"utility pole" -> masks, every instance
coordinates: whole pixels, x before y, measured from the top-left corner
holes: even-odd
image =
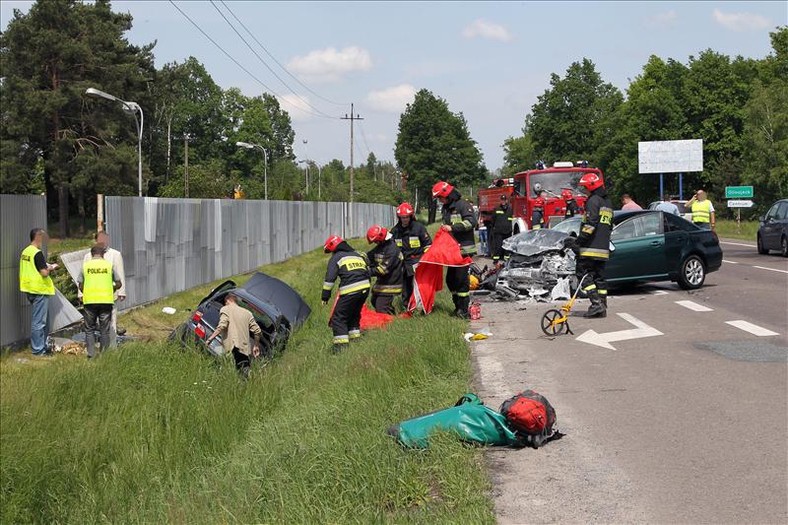
[[[185,192],[185,198],[189,198],[189,185],[188,162],[188,146],[190,137],[188,133],[185,133],[183,137],[184,139],[184,154],[185,158],[184,163]]]
[[[354,120],[364,120],[358,115],[354,115],[354,105],[352,102],[350,116],[346,115],[341,119],[346,120],[350,120],[350,194],[349,198],[350,202],[349,215],[349,223],[353,224],[352,209],[352,204],[354,200]]]

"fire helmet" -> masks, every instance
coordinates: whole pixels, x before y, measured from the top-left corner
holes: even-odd
[[[545,199],[543,197],[539,196],[540,197],[535,198],[533,202],[534,208],[544,208],[545,203]]]
[[[382,242],[386,240],[389,233],[387,229],[381,226],[376,224],[369,228],[366,235],[367,241],[370,243],[377,243]]]
[[[439,181],[433,186],[432,190],[432,194],[433,198],[448,198],[449,194],[454,190],[454,187],[450,184],[444,181]]]
[[[603,181],[596,173],[590,172],[585,174],[579,179],[578,185],[584,188],[588,191],[591,192],[599,188],[605,186]]]
[[[561,195],[562,199],[566,201],[570,200],[574,198],[574,196],[571,190],[572,189],[562,189]]]
[[[340,236],[335,235],[331,235],[324,243],[324,252],[327,253],[334,252],[339,245],[344,241]]]
[[[411,204],[404,202],[397,207],[396,212],[397,217],[404,217],[413,216],[415,212]]]

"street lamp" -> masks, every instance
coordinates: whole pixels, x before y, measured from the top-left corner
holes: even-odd
[[[305,166],[305,183],[306,193],[308,196],[309,190],[309,162],[311,162],[307,159],[308,160],[298,160],[297,162],[300,164],[304,164]]]
[[[141,146],[144,117],[143,111],[140,105],[132,101],[126,101],[100,90],[91,87],[86,90],[85,94],[91,96],[105,99],[120,103],[125,111],[132,113],[134,116],[138,134],[138,195],[142,198],[142,153]],[[137,111],[141,115],[137,120]]]
[[[268,161],[267,154],[267,150],[261,146],[257,144],[250,143],[240,141],[236,142],[236,146],[249,149],[259,148],[263,152],[264,156],[264,199],[268,201],[267,169],[267,165]]]

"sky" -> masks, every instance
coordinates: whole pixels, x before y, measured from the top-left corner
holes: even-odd
[[[363,119],[355,122],[354,165],[363,164],[371,151],[381,160],[393,161],[400,115],[422,87],[447,101],[450,110],[465,116],[472,139],[480,146],[487,169],[494,170],[503,166],[503,142],[509,136],[519,136],[526,115],[548,87],[551,73],[563,76],[572,62],[590,58],[604,79],[624,91],[652,54],[686,63],[706,48],[732,56],[763,58],[771,52],[769,32],[788,23],[788,2],[683,2],[291,2],[158,0],[112,2],[113,11],[132,13],[134,27],[125,35],[132,44],[141,45],[155,41],[155,67],[194,56],[203,64],[216,83],[224,89],[237,86],[246,96],[274,93],[290,115],[296,135],[294,150],[297,157],[324,164],[335,158],[350,163],[350,120],[340,119],[351,114],[350,103]],[[0,1],[0,27],[5,30],[15,8],[27,13],[33,2]]]

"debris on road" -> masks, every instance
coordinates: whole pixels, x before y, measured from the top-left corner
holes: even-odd
[[[467,342],[487,339],[493,335],[488,329],[485,329],[480,332],[468,332],[462,335]]]

